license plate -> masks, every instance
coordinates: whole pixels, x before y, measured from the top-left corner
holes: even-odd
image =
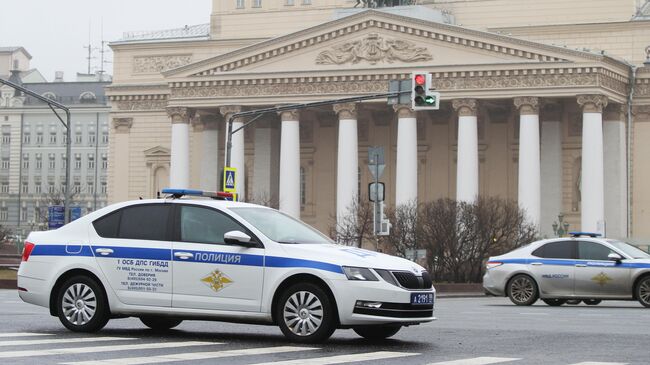
[[[414,305],[433,305],[434,303],[434,294],[432,293],[411,293],[411,304]]]

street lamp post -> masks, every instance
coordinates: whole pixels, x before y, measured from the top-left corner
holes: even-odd
[[[71,191],[70,187],[71,169],[71,116],[70,109],[64,105],[58,102],[42,96],[15,83],[0,78],[0,84],[3,84],[13,88],[33,97],[47,104],[48,106],[66,129],[66,172],[65,170],[66,180],[64,206],[65,222],[66,224],[70,222],[70,210]],[[64,111],[66,115],[66,122],[63,119],[55,109],[55,107]]]

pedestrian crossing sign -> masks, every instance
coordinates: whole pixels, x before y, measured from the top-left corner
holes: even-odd
[[[228,167],[224,167],[223,189],[221,189],[225,192],[232,193],[236,193],[236,168]]]

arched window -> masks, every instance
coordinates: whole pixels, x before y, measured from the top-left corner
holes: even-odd
[[[52,92],[46,92],[42,94],[42,96],[51,100],[56,100],[56,94],[55,94]]]
[[[91,92],[85,92],[80,95],[79,99],[81,103],[95,103],[97,98],[95,94]]]

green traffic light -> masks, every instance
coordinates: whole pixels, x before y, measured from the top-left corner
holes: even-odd
[[[432,96],[427,96],[425,99],[425,103],[429,105],[434,105],[436,102],[436,98]]]

